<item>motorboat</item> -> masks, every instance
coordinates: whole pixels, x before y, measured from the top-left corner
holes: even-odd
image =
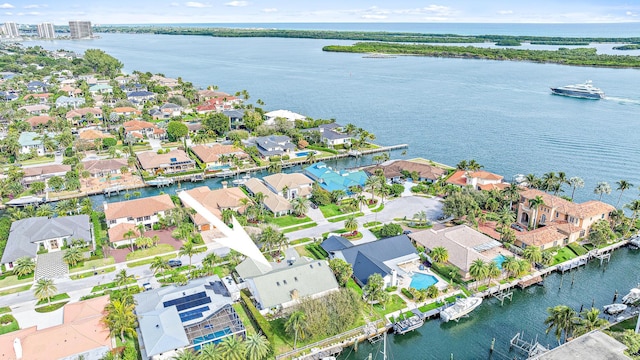
[[[457,299],[455,303],[451,306],[441,311],[440,316],[441,320],[445,322],[456,320],[466,315],[472,311],[482,303],[482,298],[478,297],[469,297],[467,298],[461,298]]]
[[[158,187],[163,186],[167,186],[173,184],[174,180],[170,178],[166,178],[161,176],[158,176],[157,178],[150,180],[146,181],[146,184],[150,186],[156,186]]]
[[[397,334],[404,334],[408,332],[416,329],[420,327],[424,324],[424,319],[417,315],[414,315],[406,319],[396,322],[393,326],[394,332]]]
[[[599,100],[604,98],[605,96],[604,92],[600,89],[593,86],[590,80],[582,84],[569,85],[555,88],[551,88],[552,93],[558,95],[579,98]]]
[[[618,314],[625,311],[626,310],[628,306],[624,304],[612,304],[608,305],[605,305],[603,308],[605,313],[612,315]]]
[[[637,302],[640,301],[640,289],[636,288],[632,288],[629,293],[622,298],[622,303],[625,304],[632,304]]]

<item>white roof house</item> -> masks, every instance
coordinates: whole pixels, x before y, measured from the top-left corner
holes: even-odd
[[[304,120],[308,117],[295,113],[288,110],[276,110],[264,114],[265,118],[264,125],[271,125],[275,124],[275,118],[284,118],[293,123],[296,120]]]

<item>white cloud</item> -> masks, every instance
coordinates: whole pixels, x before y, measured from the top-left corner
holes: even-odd
[[[185,3],[185,6],[195,8],[202,8],[211,7],[211,5],[206,4],[199,2],[191,2],[191,1]]]
[[[180,4],[176,2],[171,2],[170,5],[172,7],[178,7]]]
[[[262,12],[269,13],[277,12],[279,10],[276,8],[266,8],[262,10]]]
[[[508,15],[513,14],[513,11],[511,10],[503,10],[496,12],[501,15]]]
[[[42,14],[39,12],[29,12],[25,14],[31,16],[37,16]]]
[[[14,14],[11,12],[5,12],[5,16],[6,15],[10,16]]]
[[[226,6],[237,7],[244,7],[249,5],[250,4],[246,1],[243,1],[236,0],[229,2],[225,3]]]
[[[363,19],[381,20],[388,18],[388,16],[386,15],[367,14],[366,14],[365,14],[360,17]]]
[[[5,9],[15,8],[15,6],[11,4],[7,3],[2,3],[4,4],[0,4],[0,8]]]
[[[631,11],[626,11],[626,13],[624,13],[628,16],[630,16],[634,17],[638,16],[638,14]]]
[[[35,4],[32,4],[24,6],[25,10],[26,9],[40,8],[40,5]]]

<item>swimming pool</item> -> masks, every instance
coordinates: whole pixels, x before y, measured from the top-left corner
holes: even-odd
[[[112,176],[110,180],[112,181],[121,179],[123,177],[121,176]],[[108,180],[105,178],[100,178],[99,182],[105,182]]]
[[[222,170],[226,170],[230,169],[230,165],[213,165],[208,167],[207,170],[211,171]]]
[[[417,290],[426,289],[433,285],[435,285],[438,281],[436,277],[431,275],[420,273],[414,273],[411,280],[410,287],[417,289]]]
[[[307,157],[310,153],[314,153],[316,152],[308,151],[302,151],[304,152],[299,152],[295,153],[296,157]]]
[[[493,261],[496,262],[497,265],[499,269],[502,269],[502,265],[506,258],[504,255],[500,254],[494,258]]]
[[[224,336],[228,335],[232,333],[231,329],[228,327],[224,329],[210,334],[199,337],[194,338],[192,342],[195,346],[194,348],[196,351],[200,350],[201,346],[200,344],[207,342],[207,343],[213,340],[213,343],[216,344],[220,342]]]

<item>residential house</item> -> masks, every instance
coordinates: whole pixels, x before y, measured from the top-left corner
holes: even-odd
[[[0,100],[7,102],[13,101],[18,99],[20,97],[19,96],[18,92],[12,90],[9,90],[5,91],[0,91]]]
[[[70,245],[73,240],[81,240],[88,245],[95,246],[93,235],[93,230],[88,215],[76,215],[70,216],[50,218],[46,217],[34,217],[14,221],[11,225],[9,235],[1,261],[7,270],[12,270],[14,266],[15,261],[23,257],[36,258],[37,252],[41,250],[54,251],[60,251],[62,247]]]
[[[100,94],[109,94],[113,93],[113,89],[111,85],[105,84],[97,84],[90,87],[89,86],[89,91],[92,96]]]
[[[125,135],[129,137],[134,136],[132,137],[142,138],[146,137],[149,138],[164,139],[166,136],[166,130],[160,128],[155,124],[150,122],[139,120],[131,120],[123,123],[124,131]]]
[[[88,149],[96,147],[95,142],[96,139],[114,138],[114,136],[109,133],[106,133],[99,130],[91,129],[85,129],[78,133],[78,139],[76,145],[77,149]]]
[[[468,186],[478,190],[489,190],[496,189],[501,190],[509,186],[509,184],[503,182],[503,176],[485,171],[474,171],[458,170],[447,179],[447,183],[463,187]]]
[[[166,103],[161,106],[153,108],[149,110],[149,113],[153,119],[168,119],[179,116],[183,113],[184,109],[182,106],[176,104],[170,103]]]
[[[191,280],[188,285],[182,286],[171,285],[139,293],[134,295],[135,313],[138,319],[138,330],[141,358],[156,360],[173,359],[180,354],[181,350],[199,349],[208,344],[215,344],[230,336],[236,336],[243,339],[246,335],[245,326],[233,307],[234,300],[239,298],[239,289],[231,277],[220,278],[215,275],[207,278]]]
[[[30,124],[31,128],[34,129],[40,126],[45,126],[52,123],[55,119],[48,115],[38,115],[40,116],[35,116],[27,119],[26,122]]]
[[[176,207],[170,196],[166,194],[160,195],[132,200],[110,203],[104,203],[105,218],[107,223],[110,240],[116,246],[125,245],[129,244],[126,240],[113,235],[126,233],[121,230],[126,227],[130,229],[142,223],[148,229],[152,229],[153,225],[158,223],[161,217],[165,217]]]
[[[338,131],[336,130],[342,127],[342,126],[338,124],[334,123],[328,124],[322,124],[317,127],[303,130],[305,133],[317,131],[320,135],[320,139],[325,145],[330,147],[343,146],[351,143],[353,139],[350,135]]]
[[[124,85],[128,83],[137,81],[138,77],[134,74],[129,74],[131,75],[120,75],[114,78],[114,79],[118,85]]]
[[[223,110],[222,113],[223,114],[229,118],[230,128],[233,129],[238,129],[243,126],[244,126],[244,116],[245,110],[243,109],[232,109],[230,110]]]
[[[559,236],[549,230],[533,230],[534,234],[545,234],[544,239],[539,236],[535,242],[544,248],[552,247],[557,245],[561,246],[575,241],[588,235],[592,225],[599,220],[609,221],[611,212],[615,210],[613,206],[600,201],[593,200],[582,203],[575,203],[536,189],[528,189],[520,192],[521,196],[518,205],[517,221],[525,227],[554,227],[557,232],[565,235],[564,239],[560,240]],[[517,240],[516,245],[524,247],[528,245],[533,245],[531,235],[517,234]],[[530,201],[539,196],[544,202],[535,209],[530,206]]]
[[[262,193],[264,195],[263,206],[268,210],[272,212],[276,217],[288,214],[293,210],[293,208],[290,202],[282,196],[274,193],[260,180],[255,178],[250,178],[243,185],[252,196],[258,193]]]
[[[293,173],[289,174],[283,173],[278,173],[263,177],[263,181],[270,191],[289,200],[299,197],[309,198],[311,196],[312,186],[314,182],[313,180],[301,173]]]
[[[288,110],[276,110],[274,111],[268,112],[264,114],[265,119],[264,124],[267,125],[274,125],[277,118],[281,118],[285,119],[289,122],[293,123],[297,120],[306,120],[306,116],[295,113]]]
[[[203,129],[202,124],[201,122],[190,122],[188,123],[184,123],[186,124],[189,131],[188,137],[194,136],[200,132]]]
[[[296,148],[288,136],[280,135],[269,135],[271,136],[258,137],[249,140],[249,144],[254,144],[259,152],[261,157],[264,159],[266,159],[272,156],[279,156],[290,155],[292,151]]]
[[[227,93],[215,90],[210,90],[206,89],[208,90],[198,90],[196,95],[199,101],[204,101],[209,100],[209,99],[218,97],[219,98],[226,98],[231,97],[231,95]]]
[[[447,173],[447,171],[439,167],[415,161],[399,160],[391,160],[378,165],[365,168],[364,171],[370,175],[375,175],[378,171],[382,171],[382,173],[388,181],[396,183],[403,179],[405,173],[416,177],[415,181],[426,181],[432,183],[444,177]]]
[[[226,164],[233,158],[243,160],[248,159],[249,156],[241,149],[233,145],[226,145],[215,143],[217,144],[198,145],[191,147],[192,152],[209,168]],[[225,158],[225,161],[220,160]]]
[[[28,185],[35,182],[46,182],[50,178],[54,176],[64,177],[67,172],[71,170],[71,165],[57,164],[53,164],[49,165],[45,165],[24,168],[23,171],[24,172],[23,179],[24,184]]]
[[[203,186],[185,191],[214,215],[222,220],[222,211],[229,209],[235,211],[244,212],[246,205],[246,201],[250,200],[241,189],[236,187],[230,188],[225,188],[213,190],[206,186]],[[196,212],[195,214],[190,214],[193,222],[200,231],[207,231],[213,229],[215,225],[206,220],[203,216]]]
[[[632,351],[614,335],[613,331],[604,333],[602,330],[593,330],[583,335],[573,337],[571,341],[567,341],[552,349],[531,357],[532,360],[588,359],[627,360],[633,360],[635,357],[629,356]]]
[[[114,114],[119,117],[119,116],[130,117],[137,116],[141,115],[141,112],[135,108],[131,107],[117,107],[112,110],[112,115]]]
[[[109,302],[109,296],[106,295],[87,300],[68,303],[62,309],[62,314],[58,319],[63,320],[61,324],[43,328],[36,326],[25,328],[12,332],[0,336],[0,359],[7,360],[16,360],[27,359],[31,360],[74,359],[97,360],[106,357],[112,348],[112,337],[108,328],[103,322],[104,308]]]
[[[339,290],[339,286],[326,260],[312,260],[304,258],[300,258],[282,267],[278,267],[266,273],[247,278],[243,278],[255,300],[258,310],[263,314],[289,308],[299,304],[301,300],[320,298],[328,294]],[[250,258],[244,261],[252,261]]]
[[[143,104],[150,100],[153,100],[155,97],[155,93],[148,91],[144,90],[140,90],[138,91],[131,91],[127,93],[127,100],[128,100],[134,104]]]
[[[501,243],[465,225],[460,225],[452,227],[446,227],[441,225],[437,225],[430,229],[412,233],[407,236],[418,245],[422,246],[429,252],[437,247],[442,247],[446,249],[448,254],[448,263],[458,268],[461,276],[465,281],[471,279],[470,273],[470,269],[473,262],[479,259],[485,262],[496,261],[500,266],[504,257],[513,255],[502,247]]]
[[[22,132],[19,137],[18,142],[21,148],[20,151],[21,154],[29,154],[34,150],[39,157],[45,154],[45,149],[42,142],[40,134],[33,132]]]
[[[159,175],[162,174],[168,174],[184,172],[196,169],[196,164],[194,160],[190,159],[186,153],[182,150],[172,150],[168,153],[159,154],[155,151],[150,151],[138,153],[136,155],[140,164],[141,168],[151,174]]]
[[[241,104],[242,100],[234,96],[227,95],[220,97],[214,97],[210,98],[200,105],[196,107],[196,112],[199,114],[203,114],[213,112],[221,112],[225,110],[230,110]]]
[[[352,265],[354,278],[360,286],[365,286],[370,276],[376,273],[380,274],[383,278],[386,286],[397,286],[399,281],[399,277],[406,280],[410,278],[410,274],[403,270],[401,266],[409,264],[416,264],[420,263],[420,258],[410,240],[406,235],[400,235],[392,237],[356,245],[344,238],[337,236],[331,236],[324,241],[321,246],[329,255],[331,259],[335,258],[339,258]]]
[[[19,110],[23,110],[30,114],[35,115],[39,115],[48,113],[50,109],[50,106],[45,104],[34,104],[32,105],[26,105],[19,108],[17,109]]]
[[[82,95],[82,90],[74,87],[72,85],[66,84],[61,84],[62,86],[59,90],[67,94],[66,95],[66,96],[73,97],[77,97]]]
[[[94,119],[101,121],[103,117],[102,110],[98,108],[92,108],[84,107],[86,108],[73,109],[67,112],[65,118],[70,121],[73,126],[78,126],[88,123],[87,119],[90,113]]]
[[[56,107],[63,107],[78,108],[84,105],[85,103],[85,99],[81,97],[75,97],[61,96],[56,99],[55,103]]]
[[[363,188],[368,178],[367,174],[361,170],[355,171],[339,170],[337,171],[329,167],[323,162],[319,162],[304,168],[304,173],[319,184],[320,187],[330,192],[337,190],[343,191],[347,194],[351,194],[350,188],[355,186]]]
[[[31,92],[38,93],[42,93],[46,92],[49,86],[45,83],[41,81],[34,80],[27,83],[27,90]]]
[[[50,97],[54,95],[50,93],[36,93],[34,94],[28,94],[23,97],[23,100],[27,101],[32,99],[36,102],[43,104],[45,104],[49,102]]]
[[[86,160],[82,162],[85,171],[89,171],[92,177],[96,178],[100,178],[105,177],[109,175],[116,175],[120,174],[123,168],[129,169],[127,159],[119,158],[114,158],[112,159]]]
[[[171,88],[177,87],[179,85],[179,81],[177,79],[164,77],[159,75],[153,75],[150,79],[151,82],[154,82],[161,86],[163,86]]]

